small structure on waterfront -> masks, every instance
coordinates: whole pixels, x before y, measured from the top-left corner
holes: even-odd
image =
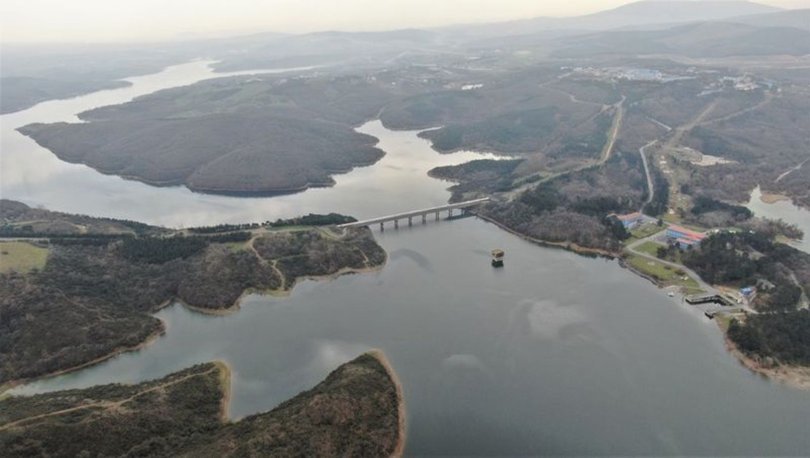
[[[505,253],[502,249],[496,249],[491,251],[492,258],[491,263],[493,267],[503,267],[504,264],[503,261]]]

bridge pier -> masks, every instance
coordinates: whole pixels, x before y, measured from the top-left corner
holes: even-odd
[[[396,214],[338,225],[337,227],[342,229],[356,227],[371,227],[376,224],[380,224],[380,231],[384,231],[384,226],[386,222],[393,221],[395,230],[399,228],[399,220],[407,218],[408,225],[412,227],[414,218],[421,217],[423,224],[427,224],[428,219],[431,213],[433,213],[436,221],[440,221],[442,217],[441,213],[446,210],[448,211],[448,218],[454,218],[454,209],[461,209],[461,214],[468,214],[467,208],[473,206],[489,201],[489,198],[482,198],[473,200],[445,205],[419,210],[404,212]]]

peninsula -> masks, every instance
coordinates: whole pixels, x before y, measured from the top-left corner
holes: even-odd
[[[231,376],[227,365],[221,362],[201,364],[156,380],[130,385],[102,385],[80,390],[67,390],[27,397],[10,397],[0,400],[0,447],[8,457],[43,455],[58,457],[94,455],[115,456],[147,455],[152,456],[224,457],[239,456],[401,456],[405,438],[404,400],[396,377],[381,352],[374,350],[336,368],[322,383],[282,403],[272,410],[232,422],[226,418]]]
[[[297,279],[328,276],[377,269],[385,263],[386,255],[367,228],[339,230],[327,225],[353,220],[339,215],[311,215],[293,220],[261,224],[229,225],[178,231],[133,222],[70,215],[31,208],[18,202],[2,200],[0,204],[0,233],[7,241],[0,241],[3,269],[0,273],[0,309],[4,310],[0,324],[0,384],[10,385],[26,380],[67,371],[98,362],[120,352],[139,348],[165,331],[163,323],[151,314],[176,301],[203,313],[225,313],[236,309],[243,294],[253,292],[284,293],[293,288]]]

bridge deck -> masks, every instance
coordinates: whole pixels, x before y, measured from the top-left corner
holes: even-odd
[[[487,197],[468,201],[462,202],[424,209],[417,210],[395,214],[339,225],[338,228],[343,228],[360,227],[408,218],[449,210],[466,208],[482,204],[491,199]]]

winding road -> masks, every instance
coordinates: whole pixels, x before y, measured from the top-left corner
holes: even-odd
[[[650,203],[651,203],[654,197],[654,188],[646,154],[646,149],[652,146],[658,142],[658,140],[654,140],[642,146],[639,150],[639,153],[641,157],[644,170],[646,177],[647,184],[648,194],[647,198],[642,206],[642,210]]]

